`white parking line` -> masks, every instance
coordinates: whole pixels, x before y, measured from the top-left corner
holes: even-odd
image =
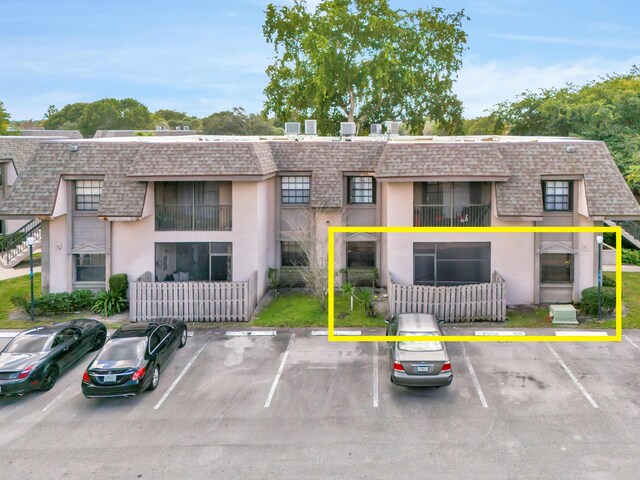
[[[558,354],[550,345],[550,344],[545,342],[545,344],[563,368],[573,381],[578,387],[585,397],[594,408],[600,408],[597,404],[593,399],[575,376],[568,367],[563,361]]]
[[[576,331],[567,330],[563,331],[556,331],[555,334],[557,336],[608,336],[607,332],[597,331]]]
[[[267,408],[269,407],[274,394],[281,375],[285,365],[287,359],[295,338],[295,333],[292,335],[287,348],[284,355],[278,371],[275,378],[270,391],[266,402],[263,408]]]
[[[154,406],[154,410],[159,409],[166,399],[170,394],[194,362],[199,355],[209,342],[208,339],[203,346],[198,350],[169,388],[162,397],[158,403]]]
[[[47,411],[64,396],[67,392],[71,390],[74,386],[79,387],[79,382],[75,381],[67,387],[57,396],[48,404],[42,409],[42,413]]]
[[[361,336],[362,333],[361,330],[334,330],[334,336]],[[311,336],[328,336],[328,330],[314,330],[311,332]]]
[[[488,404],[481,388],[480,384],[470,360],[466,352],[464,343],[462,343],[463,355],[468,368],[471,374],[472,378],[474,384],[478,394],[481,402],[484,408],[488,408]]]
[[[378,354],[378,342],[375,342],[374,344],[373,367],[374,365],[373,374],[373,404],[374,408],[378,408],[379,402],[379,377]]]
[[[639,350],[640,350],[640,347],[630,339],[627,335],[623,335],[624,338],[634,347]]]
[[[0,332],[0,338],[11,338],[15,337],[18,333],[19,332]]]
[[[491,331],[475,331],[475,336],[526,336],[525,332],[523,331],[497,331],[493,330]]]

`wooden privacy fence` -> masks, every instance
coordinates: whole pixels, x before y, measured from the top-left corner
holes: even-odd
[[[249,321],[254,310],[257,305],[257,273],[253,272],[248,281],[240,282],[154,282],[152,274],[147,272],[137,280],[130,283],[130,320],[136,322],[170,317],[190,322],[203,321],[223,322],[228,321]]]
[[[506,284],[504,279],[495,271],[491,277],[491,283],[486,283],[441,287],[394,284],[391,273],[389,277],[389,305],[391,314],[404,313],[427,313],[436,315],[438,319],[447,322],[486,321],[506,321]]]

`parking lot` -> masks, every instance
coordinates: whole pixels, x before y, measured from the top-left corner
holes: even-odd
[[[222,329],[197,330],[162,372],[158,389],[133,398],[84,399],[79,382],[92,354],[62,376],[50,392],[0,398],[0,454],[5,478],[45,479],[60,478],[392,478],[400,473],[406,478],[636,478],[640,463],[640,332],[626,331],[622,343],[449,343],[454,379],[449,388],[411,389],[390,384],[387,343],[329,343],[326,337],[311,335],[311,330],[278,330],[275,335],[229,335]],[[383,334],[373,329],[362,334]],[[0,347],[9,340],[0,338]],[[456,329],[455,334],[470,334]]]

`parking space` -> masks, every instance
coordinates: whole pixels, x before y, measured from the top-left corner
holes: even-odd
[[[446,458],[457,458],[482,445],[494,463],[500,463],[502,452],[513,465],[525,459],[524,444],[549,456],[562,447],[576,455],[591,452],[590,459],[600,458],[602,446],[625,441],[619,453],[639,446],[635,434],[640,426],[640,375],[636,367],[640,358],[640,335],[628,331],[622,343],[448,343],[455,378],[449,387],[421,389],[399,387],[391,384],[387,343],[328,342],[326,337],[311,335],[309,330],[278,331],[276,336],[226,336],[224,330],[199,330],[164,368],[158,388],[133,398],[85,399],[80,390],[80,379],[92,353],[63,375],[51,391],[31,393],[21,398],[0,398],[0,460],[35,449],[51,466],[72,455],[109,450],[133,463],[142,444],[162,455],[170,455],[170,446],[178,446],[203,475],[215,460],[251,476],[243,462],[250,458],[236,452],[248,447],[260,460],[293,458],[285,452],[321,451],[327,463],[343,456],[342,446],[331,452],[335,442],[364,457],[377,450],[381,441],[406,442],[418,453],[448,444]],[[8,467],[14,474],[29,464],[30,452]],[[118,474],[117,468],[104,459],[97,461],[103,471]],[[399,456],[416,460],[408,450]],[[48,478],[43,473],[32,478]]]

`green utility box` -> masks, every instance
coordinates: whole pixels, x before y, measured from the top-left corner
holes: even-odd
[[[576,310],[573,305],[567,304],[561,305],[550,305],[550,314],[552,317],[552,324],[577,325],[578,323],[576,316]]]

